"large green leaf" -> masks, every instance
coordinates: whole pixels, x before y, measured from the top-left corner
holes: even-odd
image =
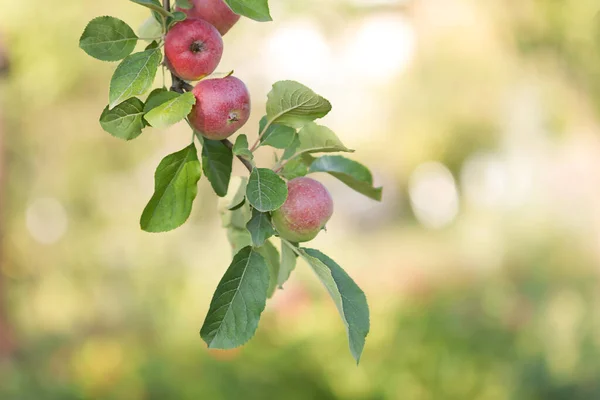
[[[252,217],[246,226],[247,229],[250,233],[252,238],[252,242],[255,247],[259,247],[263,245],[265,241],[276,233],[272,225],[271,220],[269,214],[258,211],[255,208],[252,213]]]
[[[299,145],[296,150],[296,154],[303,153],[336,152],[340,151],[347,152],[353,152],[354,150],[349,149],[345,146],[343,144],[333,131],[326,127],[310,122],[305,125],[298,133]]]
[[[365,344],[365,340],[370,328],[369,311],[367,301],[364,293],[340,266],[331,259],[319,251],[314,249],[302,248],[301,252],[328,291],[335,303],[346,327],[349,340],[349,346],[352,354],[358,364]]]
[[[197,194],[197,183],[201,176],[201,168],[194,143],[180,151],[169,155],[162,160],[155,173],[155,192],[143,212],[140,223],[143,230],[150,232],[163,232],[177,228],[187,220],[191,212],[193,201]]]
[[[91,20],[84,30],[79,42],[79,46],[89,55],[97,59],[105,61],[117,61],[122,59],[129,55],[134,49],[137,42],[138,38],[132,29],[123,21],[114,17],[102,16]]]
[[[362,194],[377,201],[381,201],[382,195],[382,187],[373,187],[373,178],[371,173],[367,167],[357,162],[338,155],[326,155],[316,159],[310,164],[309,173],[320,172],[325,172],[335,177],[350,187]]]
[[[251,173],[246,192],[246,197],[252,206],[259,211],[266,212],[275,210],[282,206],[287,197],[288,191],[286,183],[274,172],[270,169],[266,168],[254,168]]]
[[[277,279],[277,286],[283,290],[283,285],[289,278],[292,272],[295,268],[297,259],[297,254],[290,246],[294,245],[286,241],[282,240],[281,243],[281,258],[280,267]]]
[[[238,14],[260,22],[272,21],[268,5],[268,0],[224,0],[234,12]]]
[[[276,124],[271,124],[261,138],[261,144],[271,146],[280,149],[285,149],[291,146],[296,135],[296,130],[288,126]],[[259,132],[262,132],[268,121],[267,116],[264,116],[259,123]]]
[[[318,95],[306,86],[294,81],[279,81],[274,84],[272,89],[269,93],[266,107],[267,111],[267,117],[270,122],[290,126],[296,128],[303,126],[306,123],[325,116],[331,109],[331,104],[324,98]]]
[[[173,15],[170,12],[166,11],[158,0],[130,0],[130,1],[148,8],[166,17],[171,16]]]
[[[105,131],[118,138],[126,140],[134,139],[140,135],[144,127],[144,123],[142,118],[144,105],[142,101],[135,97],[133,97],[120,104],[111,110],[107,106],[101,115],[100,120],[100,124]]]
[[[256,249],[266,260],[269,271],[270,280],[267,294],[268,298],[272,297],[277,287],[277,281],[279,273],[280,267],[280,256],[278,251],[276,247],[268,240],[260,248]]]
[[[204,138],[203,143],[202,154],[203,170],[210,182],[213,189],[218,196],[222,197],[226,195],[229,183],[231,177],[233,158],[232,150],[219,141]]]
[[[202,338],[210,348],[229,349],[241,346],[253,336],[256,330],[261,314],[265,307],[269,285],[269,272],[267,264],[263,256],[249,246],[239,251],[235,256],[231,264],[218,285],[211,302],[208,313],[200,332]]]
[[[110,82],[109,99],[109,108],[111,109],[122,102],[132,97],[143,94],[150,89],[154,80],[158,66],[161,60],[161,53],[160,49],[152,49],[141,52],[132,54],[126,57],[119,65],[115,71]]]
[[[152,127],[163,129],[168,127],[182,120],[188,115],[196,101],[194,94],[191,91],[183,94],[176,93],[176,96],[153,108],[143,116]]]

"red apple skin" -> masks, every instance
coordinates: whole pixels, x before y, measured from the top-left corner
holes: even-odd
[[[272,221],[280,236],[284,239],[294,242],[305,242],[314,239],[324,227],[331,217],[333,213],[333,201],[331,196],[327,189],[319,182],[313,179],[305,177],[300,177],[290,180],[287,185],[288,187],[288,196],[282,207],[272,213]]]
[[[178,23],[167,33],[165,41],[165,54],[171,68],[175,74],[185,80],[198,80],[214,72],[220,61],[223,53],[223,43],[222,38],[216,28],[207,22],[200,19],[187,19]]]
[[[233,76],[222,78],[201,80],[193,90],[196,102],[189,115],[189,121],[196,130],[206,138],[214,140],[222,140],[232,135],[246,123],[250,115],[250,96],[246,85],[239,79]]]
[[[240,18],[240,15],[234,13],[228,5],[222,0],[192,0],[192,9],[184,9],[178,8],[178,10],[184,12],[190,18],[200,18],[210,23],[219,31],[221,35],[225,35],[237,22]]]

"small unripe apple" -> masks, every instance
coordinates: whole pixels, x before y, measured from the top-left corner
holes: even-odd
[[[246,85],[239,79],[233,76],[228,77],[202,80],[194,87],[193,92],[196,98],[196,102],[189,115],[189,121],[196,130],[206,138],[216,140],[222,140],[232,135],[246,123],[250,115],[250,96]]]
[[[219,31],[221,35],[225,35],[240,18],[240,15],[234,13],[228,5],[222,0],[192,0],[192,9],[179,9],[177,10],[182,11],[190,18],[200,18],[210,23]]]
[[[272,220],[274,225],[281,237],[292,242],[305,242],[314,239],[317,235],[325,226],[332,215],[333,211],[333,201],[329,192],[321,183],[313,179],[305,177],[300,177],[290,180],[287,185],[288,187],[288,196],[282,207],[272,213]]]
[[[177,75],[185,80],[198,80],[214,72],[220,61],[223,53],[223,42],[221,36],[215,27],[203,20],[199,19],[187,19],[178,23],[167,33],[165,41],[165,54],[169,64],[173,71]]]

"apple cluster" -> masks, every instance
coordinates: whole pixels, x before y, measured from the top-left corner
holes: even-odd
[[[188,119],[197,132],[209,139],[216,140],[226,139],[242,127],[247,121],[250,115],[250,96],[246,85],[239,79],[231,75],[223,78],[200,80],[215,71],[223,55],[223,42],[222,37],[241,17],[232,11],[223,0],[193,0],[191,9],[178,9],[186,13],[187,18],[170,29],[165,38],[165,51],[166,61],[171,71],[181,79],[189,81],[199,81],[192,91],[197,101],[189,115]]]

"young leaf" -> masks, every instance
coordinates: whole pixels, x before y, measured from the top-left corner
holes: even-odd
[[[150,110],[144,117],[149,124],[155,128],[164,129],[182,120],[188,115],[196,101],[194,94],[191,91],[183,94],[175,93],[178,95],[173,98]]]
[[[160,37],[163,33],[163,25],[152,16],[150,16],[142,23],[138,29],[139,36],[145,39],[156,38]]]
[[[127,56],[119,65],[115,71],[110,82],[109,101],[109,109],[111,109],[125,100],[144,93],[150,88],[154,80],[158,66],[161,60],[161,53],[160,49],[151,49]]]
[[[180,94],[176,92],[167,90],[166,88],[156,88],[149,94],[146,100],[144,107],[144,112],[147,113],[164,103],[170,100],[177,98]]]
[[[178,22],[185,20],[187,16],[184,12],[178,11],[174,11],[172,17],[167,17],[167,25],[168,29],[169,29]]]
[[[271,222],[270,217],[267,213],[258,212],[255,208],[252,213],[252,217],[246,226],[247,230],[251,233],[252,241],[254,247],[258,247],[263,246],[266,240],[272,236],[276,233],[273,227]]]
[[[318,95],[306,86],[294,81],[279,81],[273,85],[272,89],[269,93],[266,107],[267,111],[267,117],[270,122],[289,126],[297,129],[306,123],[322,117],[329,113],[331,109],[331,104],[324,98]]]
[[[268,298],[272,297],[277,287],[277,279],[279,274],[280,268],[280,256],[278,251],[276,247],[268,240],[260,248],[256,249],[265,259],[267,263],[269,270],[269,274],[270,278],[269,287],[267,293]]]
[[[363,165],[357,162],[338,155],[326,155],[316,159],[310,164],[309,173],[320,172],[325,172],[335,177],[350,187],[362,194],[374,200],[381,201],[382,195],[382,187],[377,188],[373,187],[373,180],[371,172]]]
[[[296,265],[297,255],[295,251],[291,248],[289,243],[282,240],[281,243],[281,258],[280,267],[277,279],[277,284],[280,289],[283,289],[283,285],[289,278]]]
[[[192,4],[190,0],[176,0],[176,5],[178,8],[185,9],[191,9],[193,5]]]
[[[237,137],[234,145],[232,150],[234,155],[242,157],[250,161],[254,160],[253,159],[253,155],[249,148],[247,137],[245,134],[242,134]]]
[[[344,151],[342,152],[353,152],[354,150],[349,149],[343,145],[343,144],[335,134],[335,133],[328,128],[311,122],[306,124],[298,133],[299,145],[296,150],[296,154],[305,153],[332,152]]]
[[[166,11],[158,0],[130,0],[130,1],[148,8],[155,12],[156,12],[166,17],[171,16],[173,15],[170,12]]]
[[[300,250],[304,257],[325,286],[336,305],[346,327],[349,340],[349,346],[352,354],[358,364],[365,344],[365,340],[370,328],[368,304],[364,293],[339,265],[318,250],[303,248]]]
[[[140,135],[144,127],[144,123],[142,118],[144,105],[142,101],[135,97],[133,97],[120,104],[111,110],[107,106],[102,113],[100,119],[100,124],[105,131],[118,138],[126,140],[134,139]]]
[[[187,220],[191,212],[193,201],[197,194],[197,183],[201,176],[201,168],[194,143],[180,151],[169,155],[162,160],[155,173],[155,192],[142,214],[140,223],[142,229],[148,232],[163,232],[177,228]]]
[[[275,210],[282,206],[287,197],[288,191],[286,183],[274,172],[270,169],[266,168],[254,168],[251,173],[246,192],[246,198],[253,207],[259,211],[266,212]]]
[[[280,173],[283,177],[289,180],[299,177],[305,176],[308,172],[308,167],[304,157],[296,157],[285,164],[283,168]]]
[[[261,144],[271,146],[280,149],[285,149],[292,145],[293,142],[296,135],[295,129],[288,126],[276,124],[271,124],[267,129],[261,140]],[[268,121],[267,116],[264,116],[259,123],[259,132],[262,132]]]
[[[102,16],[91,20],[86,27],[79,41],[79,46],[89,55],[97,59],[104,61],[117,61],[122,59],[129,55],[134,49],[137,42],[138,38],[132,29],[123,21],[114,17]]]
[[[262,255],[248,246],[239,251],[235,256],[231,264],[218,285],[211,302],[208,313],[200,332],[201,337],[207,344],[209,348],[228,349],[234,348],[242,345],[250,339],[255,333],[261,314],[265,307],[269,282],[269,271],[266,261]]]
[[[268,0],[224,0],[235,13],[249,18],[261,22],[272,21],[269,10],[268,4]]]
[[[203,141],[202,155],[203,169],[204,173],[209,180],[216,194],[221,197],[226,196],[232,170],[233,157],[232,150],[219,141],[215,140],[210,140],[205,138]]]

